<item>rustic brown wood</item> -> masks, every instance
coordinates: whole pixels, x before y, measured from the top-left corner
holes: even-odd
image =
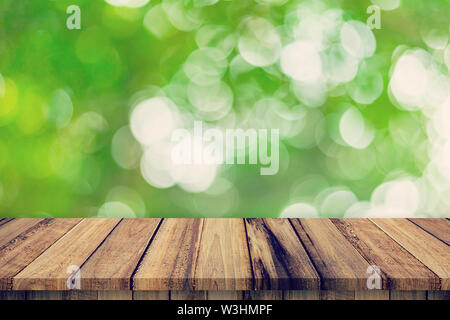
[[[319,290],[284,290],[283,293],[283,300],[319,300]]]
[[[311,290],[275,291],[271,290],[255,291],[148,291],[131,291],[127,290],[117,291],[85,291],[81,290],[61,291],[48,291],[36,290],[34,291],[0,291],[0,300],[132,300],[170,300],[172,294],[173,296],[172,300],[272,300],[371,300],[450,300],[450,291],[429,291],[365,290],[347,291],[317,290]]]
[[[48,290],[50,291],[44,290],[38,290],[34,291],[27,291],[26,298],[28,300],[68,300],[70,296],[66,293],[64,291],[60,291]]]
[[[0,226],[0,248],[8,244],[12,240],[35,225],[43,221],[44,219],[20,218],[19,219],[15,219],[4,224]]]
[[[133,290],[193,290],[195,286],[194,281],[194,275],[201,233],[204,221],[203,219],[164,219],[154,239],[150,245],[133,278]]]
[[[450,245],[450,221],[446,219],[419,218],[415,219],[408,219],[428,232],[444,242],[448,245]]]
[[[353,219],[331,219],[332,221],[345,237],[370,264],[376,266],[380,269],[382,278],[383,289],[408,290],[414,289],[419,290],[430,290],[439,289],[440,283],[439,278],[433,273],[422,263],[418,260],[369,220],[351,218]],[[372,268],[371,273],[375,271]]]
[[[8,290],[12,289],[12,278],[28,265],[44,251],[81,221],[81,219],[46,219],[34,225],[1,249],[0,252],[0,290]]]
[[[13,279],[13,289],[18,290],[31,290],[35,289],[54,290],[67,290],[67,281],[71,274],[68,270],[69,267],[74,266],[79,268],[96,249],[118,223],[121,219],[97,219],[85,219],[73,228],[65,235],[36,259],[17,275]]]
[[[173,300],[207,300],[208,296],[207,291],[202,291],[182,290],[176,290],[170,292],[170,299]]]
[[[247,243],[246,238],[244,221],[241,219],[205,219],[203,225],[200,246],[198,250],[198,257],[195,262],[194,283],[196,290],[248,290],[252,288],[252,275]]]
[[[0,226],[1,226],[6,223],[15,219],[11,218],[0,218]]]
[[[427,292],[425,291],[401,290],[403,291],[391,290],[390,293],[390,300],[427,300]]]
[[[389,290],[358,290],[356,291],[355,292],[355,300],[389,300]]]
[[[133,300],[169,300],[170,295],[169,291],[132,291],[133,295]]]
[[[98,300],[133,300],[133,292],[130,290],[107,290],[109,291],[103,290],[101,290],[97,292],[98,298]]]
[[[339,290],[322,290],[320,291],[319,292],[319,299],[322,300],[355,300],[355,291]]]
[[[430,300],[450,300],[450,291],[427,291],[427,299]]]
[[[99,248],[95,252],[81,268],[81,290],[130,290],[130,285],[131,277],[150,240],[159,224],[161,219],[123,219]]]
[[[244,291],[243,298],[245,300],[283,300],[283,291],[281,290],[258,290],[256,291]]]
[[[0,300],[26,300],[27,298],[27,291],[0,291]]]
[[[207,299],[210,300],[242,300],[243,298],[243,291],[217,291],[209,290],[211,291],[207,291]]]
[[[321,290],[346,290],[367,289],[367,280],[368,276],[367,272],[369,264],[346,239],[329,219],[293,219],[292,223],[306,248],[309,255],[321,278]]]
[[[0,298],[39,299],[225,299],[387,299],[388,292],[394,299],[448,299],[448,287],[450,256],[449,247],[446,243],[448,220],[444,219],[370,219],[158,219],[1,219],[0,234],[5,244],[0,247]],[[367,290],[368,268],[371,264],[380,267],[384,281],[382,290]],[[71,264],[81,268],[81,290],[67,290],[68,268]]]
[[[309,289],[319,289],[320,285],[320,279],[313,265],[290,223],[287,219],[246,219],[249,248],[252,261],[256,289],[267,290],[292,289],[292,290]]]
[[[440,278],[442,290],[450,290],[450,247],[411,222],[405,219],[371,219],[373,222],[410,253],[424,264]]]

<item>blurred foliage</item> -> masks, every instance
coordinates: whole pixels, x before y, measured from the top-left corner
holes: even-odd
[[[138,8],[112,5],[104,1],[80,0],[1,0],[0,5],[0,216],[86,217],[100,215],[106,210],[106,215],[160,217],[205,216],[207,211],[233,203],[220,216],[272,217],[279,216],[284,207],[296,201],[317,202],[320,192],[329,187],[344,186],[353,192],[360,201],[369,200],[375,188],[384,182],[389,174],[398,170],[416,177],[421,177],[430,159],[420,144],[427,139],[424,116],[420,111],[404,110],[393,105],[387,90],[394,51],[401,45],[429,50],[422,37],[425,29],[449,30],[450,1],[402,1],[398,9],[381,12],[381,30],[373,30],[377,45],[375,54],[365,60],[369,73],[380,72],[383,82],[383,91],[377,99],[368,105],[356,104],[347,93],[330,95],[320,109],[323,115],[339,113],[343,103],[352,103],[376,130],[374,146],[363,150],[346,149],[344,161],[348,168],[337,168],[337,159],[326,155],[316,144],[310,148],[297,148],[284,141],[280,151],[280,172],[274,176],[260,176],[258,166],[224,166],[219,173],[233,184],[233,194],[226,198],[207,197],[204,193],[190,193],[177,186],[160,190],[147,183],[136,165],[126,169],[118,165],[113,156],[113,139],[118,130],[130,124],[130,116],[137,93],[165,88],[179,77],[186,59],[199,47],[195,35],[201,27],[210,24],[224,26],[229,34],[240,34],[243,20],[248,15],[262,17],[276,26],[285,25],[287,16],[305,1],[268,1],[260,0],[210,1],[186,0],[175,2],[172,18],[162,4],[173,0],[159,1],[153,0]],[[241,112],[246,105],[235,101],[248,99],[250,109],[261,96],[281,96],[288,106],[300,103],[292,92],[282,95],[290,80],[266,68],[255,67],[233,79],[229,68],[223,79],[232,87],[235,99],[234,109]],[[342,8],[345,20],[367,21],[366,9],[373,3],[368,1],[326,1],[326,8]],[[407,139],[412,136],[409,129],[422,131],[413,146],[393,142],[389,127],[391,121],[403,115],[399,128],[404,128]],[[74,4],[81,8],[81,30],[67,30],[67,7]],[[352,177],[352,173],[372,159],[376,165],[365,173]],[[240,52],[234,47],[227,64]],[[115,204],[112,209],[103,205],[107,202]],[[311,177],[315,177],[311,185],[305,184]],[[392,140],[383,145],[383,138]],[[138,148],[134,150],[139,156],[142,151]],[[117,203],[125,204],[124,210]]]

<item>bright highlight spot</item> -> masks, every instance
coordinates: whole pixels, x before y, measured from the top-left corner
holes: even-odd
[[[176,110],[174,105],[169,99],[162,97],[156,97],[144,101],[137,105],[132,112],[130,121],[132,133],[141,144],[150,145],[155,142],[167,138],[174,128],[176,123],[176,118],[174,112]]]

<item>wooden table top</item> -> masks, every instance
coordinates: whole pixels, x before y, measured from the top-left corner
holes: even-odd
[[[0,219],[0,290],[67,290],[66,283],[72,272],[78,268],[82,290],[352,290],[367,289],[367,278],[374,274],[372,266],[377,266],[381,272],[382,289],[403,290],[450,290],[450,221],[446,219],[211,219],[103,219],[99,218],[81,219],[7,219]]]

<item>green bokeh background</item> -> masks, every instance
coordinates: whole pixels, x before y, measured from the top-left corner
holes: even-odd
[[[206,216],[192,205],[192,199],[201,195],[189,193],[176,186],[168,189],[159,189],[147,184],[138,168],[126,170],[117,165],[112,155],[111,145],[115,132],[129,123],[132,96],[150,86],[163,87],[170,83],[190,54],[197,49],[194,30],[188,32],[179,30],[166,21],[162,38],[155,37],[143,24],[145,14],[162,1],[152,0],[141,8],[116,7],[99,0],[65,0],[49,1],[1,0],[0,5],[0,73],[5,82],[6,94],[0,100],[0,203],[0,217],[85,217],[96,216],[109,196],[125,203],[139,216],[158,217]],[[259,176],[259,166],[236,166],[219,173],[233,182],[238,199],[225,217],[276,217],[290,203],[294,184],[312,174],[321,175],[329,186],[346,186],[361,200],[369,200],[374,189],[384,181],[389,173],[399,169],[414,176],[420,176],[428,162],[427,155],[420,156],[419,145],[404,147],[391,143],[384,150],[374,149],[378,165],[361,179],[349,179],[329,166],[327,157],[317,148],[301,150],[284,143],[280,156],[285,152],[289,154],[289,166],[274,176]],[[419,112],[410,112],[396,108],[388,97],[387,88],[392,55],[399,45],[426,48],[421,36],[423,28],[449,29],[450,1],[403,1],[399,9],[381,12],[382,29],[373,31],[377,45],[376,54],[366,60],[372,69],[382,72],[384,87],[381,96],[369,106],[358,106],[346,95],[328,98],[321,110],[324,114],[335,112],[342,102],[353,103],[381,135],[389,126],[389,121],[402,114],[412,115],[419,123],[424,116]],[[239,22],[247,15],[264,17],[275,25],[283,25],[285,15],[302,1],[289,1],[281,6],[261,4],[253,0],[220,1],[201,9],[202,26],[209,23],[227,26],[231,31],[238,31]],[[259,67],[231,81],[227,73],[224,78],[235,89],[241,84],[259,87],[264,95],[271,96],[287,83],[289,79],[272,76]],[[326,1],[327,7],[343,9],[345,19],[367,21],[369,1],[343,1]],[[73,112],[68,124],[58,125],[58,102],[57,90],[63,90],[70,96]],[[82,30],[67,30],[66,25],[66,8],[74,3],[81,8]],[[205,206],[221,205],[220,200],[208,199]],[[426,139],[425,128],[416,128],[422,137]],[[182,1],[187,9],[195,5],[190,1]],[[355,155],[356,162],[365,154]]]

